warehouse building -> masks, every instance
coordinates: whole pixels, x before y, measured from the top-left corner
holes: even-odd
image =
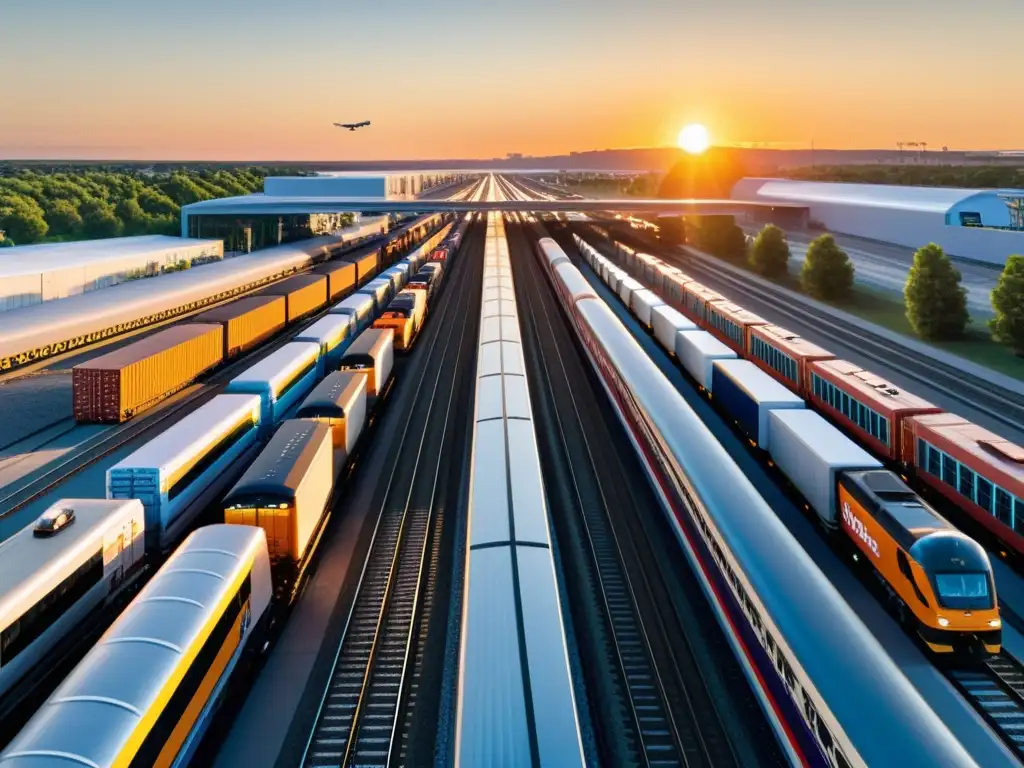
[[[939,244],[951,255],[985,263],[1004,264],[1009,255],[1024,253],[1024,190],[993,190],[817,182],[763,178],[747,178],[738,182],[731,192],[732,199],[771,203],[786,203],[808,206],[810,222],[819,224],[829,231],[916,249],[931,242]]]
[[[410,171],[405,172],[353,173],[331,173],[301,177],[267,177],[264,181],[264,193],[202,201],[182,207],[182,236],[193,238],[215,237],[224,240],[227,252],[247,252],[320,235],[334,234],[350,222],[352,213],[360,213],[347,202],[358,200],[387,201],[408,201],[427,194],[434,194],[465,179],[466,174],[453,172]]]
[[[186,240],[176,237],[154,235],[89,241],[20,246],[4,249],[0,261],[0,312],[25,307],[96,290],[123,282],[157,275],[222,259],[224,254],[221,240]]]

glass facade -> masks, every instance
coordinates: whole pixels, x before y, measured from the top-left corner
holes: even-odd
[[[262,215],[200,214],[188,216],[188,237],[219,239],[223,240],[225,253],[246,253],[331,233],[351,223],[354,216],[350,213],[334,213],[330,214]]]
[[[837,387],[814,372],[812,378],[812,390],[814,395],[845,416],[888,448],[890,446],[891,426],[889,419]]]
[[[799,384],[799,367],[797,361],[787,354],[779,350],[769,343],[754,335],[751,339],[751,353],[778,373],[795,384]]]
[[[1018,533],[1024,535],[1024,501],[946,453],[937,448],[926,440],[919,438],[917,442],[918,467],[935,477],[954,490],[957,494],[975,504]]]
[[[708,310],[708,324],[714,328],[731,340],[740,348],[744,348],[744,328],[719,312],[715,310],[714,305],[709,305]]]

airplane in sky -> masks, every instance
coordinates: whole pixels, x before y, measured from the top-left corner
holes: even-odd
[[[363,121],[363,122],[343,124],[341,123],[333,123],[337,127],[344,128],[354,132],[357,129],[363,127],[368,126],[372,123],[369,121]]]

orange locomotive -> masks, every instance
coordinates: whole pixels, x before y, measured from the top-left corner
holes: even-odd
[[[839,525],[872,567],[897,605],[903,621],[914,629],[934,653],[997,654],[1001,646],[1001,626],[991,565],[983,548],[956,529],[916,495],[892,471],[876,470],[840,472],[838,484]]]
[[[426,309],[426,292],[418,290],[402,290],[390,303],[379,319],[375,320],[372,327],[377,329],[390,328],[395,332],[395,348],[400,351],[408,351],[419,332],[424,321]]]

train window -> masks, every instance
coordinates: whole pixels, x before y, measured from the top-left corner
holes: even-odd
[[[976,482],[976,496],[975,503],[987,512],[992,513],[992,484],[986,479],[979,475]],[[932,454],[933,456],[936,452],[933,447]]]
[[[974,489],[975,473],[970,469],[965,466],[961,465],[959,469],[959,493],[973,501],[974,497]]]
[[[957,461],[952,457],[947,455],[943,455],[942,459],[942,480],[947,484],[957,488]]]
[[[884,445],[888,446],[889,442],[888,431],[888,419],[881,417],[879,419],[879,429],[878,438]]]
[[[939,601],[946,608],[966,610],[990,608],[992,600],[990,596],[987,573],[940,573],[935,575],[935,580]]]
[[[929,446],[926,466],[929,473],[938,478],[941,478],[941,452],[934,448]]]
[[[5,665],[33,643],[93,588],[102,581],[104,572],[103,552],[101,548],[82,565],[0,632],[0,666]]]
[[[997,486],[995,488],[995,514],[998,520],[1008,526],[1013,527],[1012,510],[1012,496],[1002,489]]]
[[[1014,503],[1014,516],[1013,529],[1020,534],[1024,534],[1024,501],[1015,498]]]

